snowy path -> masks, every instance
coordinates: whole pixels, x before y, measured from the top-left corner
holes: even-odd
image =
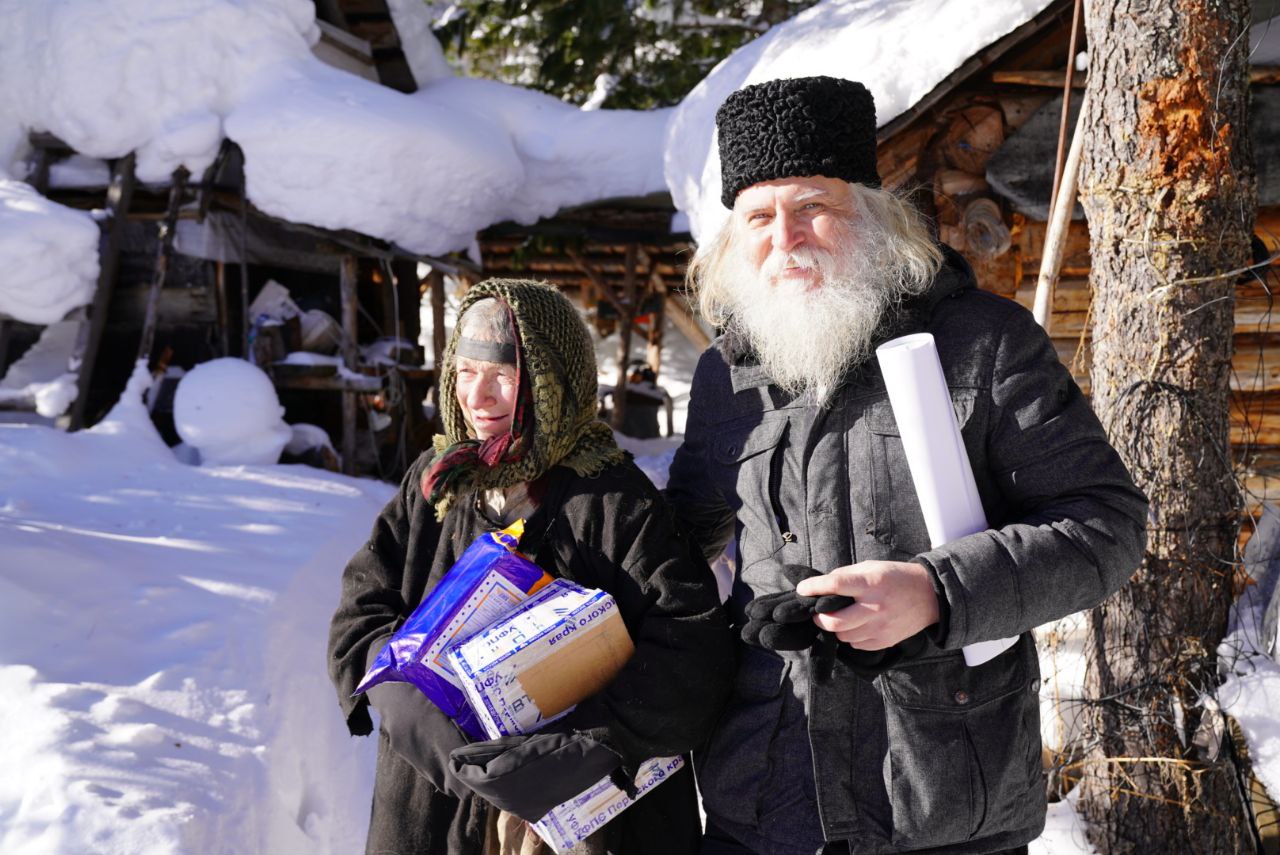
[[[0,768],[0,851],[7,853],[115,852],[352,852],[361,848],[368,809],[373,745],[345,736],[323,665],[327,617],[337,600],[339,573],[393,488],[301,467],[192,468],[177,463],[125,408],[100,430],[73,435],[32,427],[0,427],[0,725],[6,762]]]

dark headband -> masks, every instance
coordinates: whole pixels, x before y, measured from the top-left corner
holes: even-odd
[[[459,339],[455,354],[460,357],[482,361],[505,364],[516,364],[517,359],[516,345],[469,338],[462,335]]]

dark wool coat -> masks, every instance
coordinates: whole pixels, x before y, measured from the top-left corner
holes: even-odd
[[[675,456],[666,494],[710,557],[735,538],[740,568],[729,606],[735,621],[753,597],[787,588],[779,563],[807,564],[823,572],[868,559],[920,562],[932,572],[944,617],[923,654],[865,682],[840,662],[833,680],[821,685],[808,679],[808,656],[744,649],[729,709],[696,764],[708,819],[761,853],[811,853],[825,840],[848,840],[851,853],[996,851],[1021,845],[1040,834],[1045,814],[1038,712],[1039,669],[1030,628],[1098,603],[1128,580],[1144,549],[1146,504],[1080,391],[1029,312],[1011,301],[977,290],[967,263],[947,249],[945,265],[929,292],[909,306],[893,334],[926,331],[934,336],[990,529],[932,550],[882,376],[874,358],[851,373],[826,409],[807,406],[780,392],[741,347],[724,337],[703,355],[694,378],[685,443]],[[981,667],[966,667],[959,648],[974,641],[1017,636],[1020,643]]]
[[[635,654],[609,688],[579,705],[563,722],[616,749],[631,770],[649,757],[685,754],[705,739],[727,696],[734,668],[732,639],[708,564],[677,531],[668,507],[642,472],[629,459],[589,478],[557,466],[545,478],[545,500],[527,522],[521,549],[551,574],[611,593],[635,644]],[[473,501],[459,501],[440,523],[421,493],[420,482],[429,454],[409,469],[398,494],[379,515],[367,546],[353,557],[343,573],[341,602],[331,624],[328,668],[351,733],[362,736],[373,729],[366,698],[350,696],[372,655],[439,581],[474,538],[495,528]],[[367,852],[455,855],[481,852],[488,807],[448,774],[447,746],[430,765],[435,784],[398,754],[382,732]],[[700,826],[692,777],[689,766],[651,791],[604,828],[609,853],[677,855],[696,852]],[[459,731],[441,714],[429,717],[424,727],[439,729],[439,746],[457,745]]]

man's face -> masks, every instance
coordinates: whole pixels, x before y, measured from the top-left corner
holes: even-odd
[[[773,284],[810,291],[823,285],[823,274],[815,259],[832,255],[848,244],[852,236],[849,222],[853,214],[853,202],[849,185],[843,181],[820,176],[771,180],[750,186],[738,194],[731,215],[736,242],[755,272],[768,275]]]
[[[464,416],[478,439],[484,440],[503,434],[511,427],[518,391],[517,373],[514,365],[457,357],[456,364],[456,394]]]

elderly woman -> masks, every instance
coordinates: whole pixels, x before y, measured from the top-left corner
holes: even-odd
[[[331,623],[328,667],[350,730],[356,736],[371,733],[370,703],[379,712],[380,737],[368,853],[549,853],[525,823],[608,774],[621,781],[648,758],[686,753],[704,741],[726,698],[733,669],[732,641],[710,571],[696,549],[681,536],[656,489],[616,444],[610,429],[595,416],[596,368],[589,332],[569,301],[549,285],[527,281],[488,280],[467,292],[444,362],[440,394],[445,435],[409,469],[398,493],[378,517],[369,541],[344,571],[341,603]],[[529,737],[472,743],[411,684],[385,683],[356,698],[351,693],[381,646],[479,535],[525,518],[521,550],[550,573],[612,594],[635,644],[634,655],[611,685],[544,731]],[[677,853],[697,851],[700,828],[692,777],[687,766],[574,849],[586,853]]]

